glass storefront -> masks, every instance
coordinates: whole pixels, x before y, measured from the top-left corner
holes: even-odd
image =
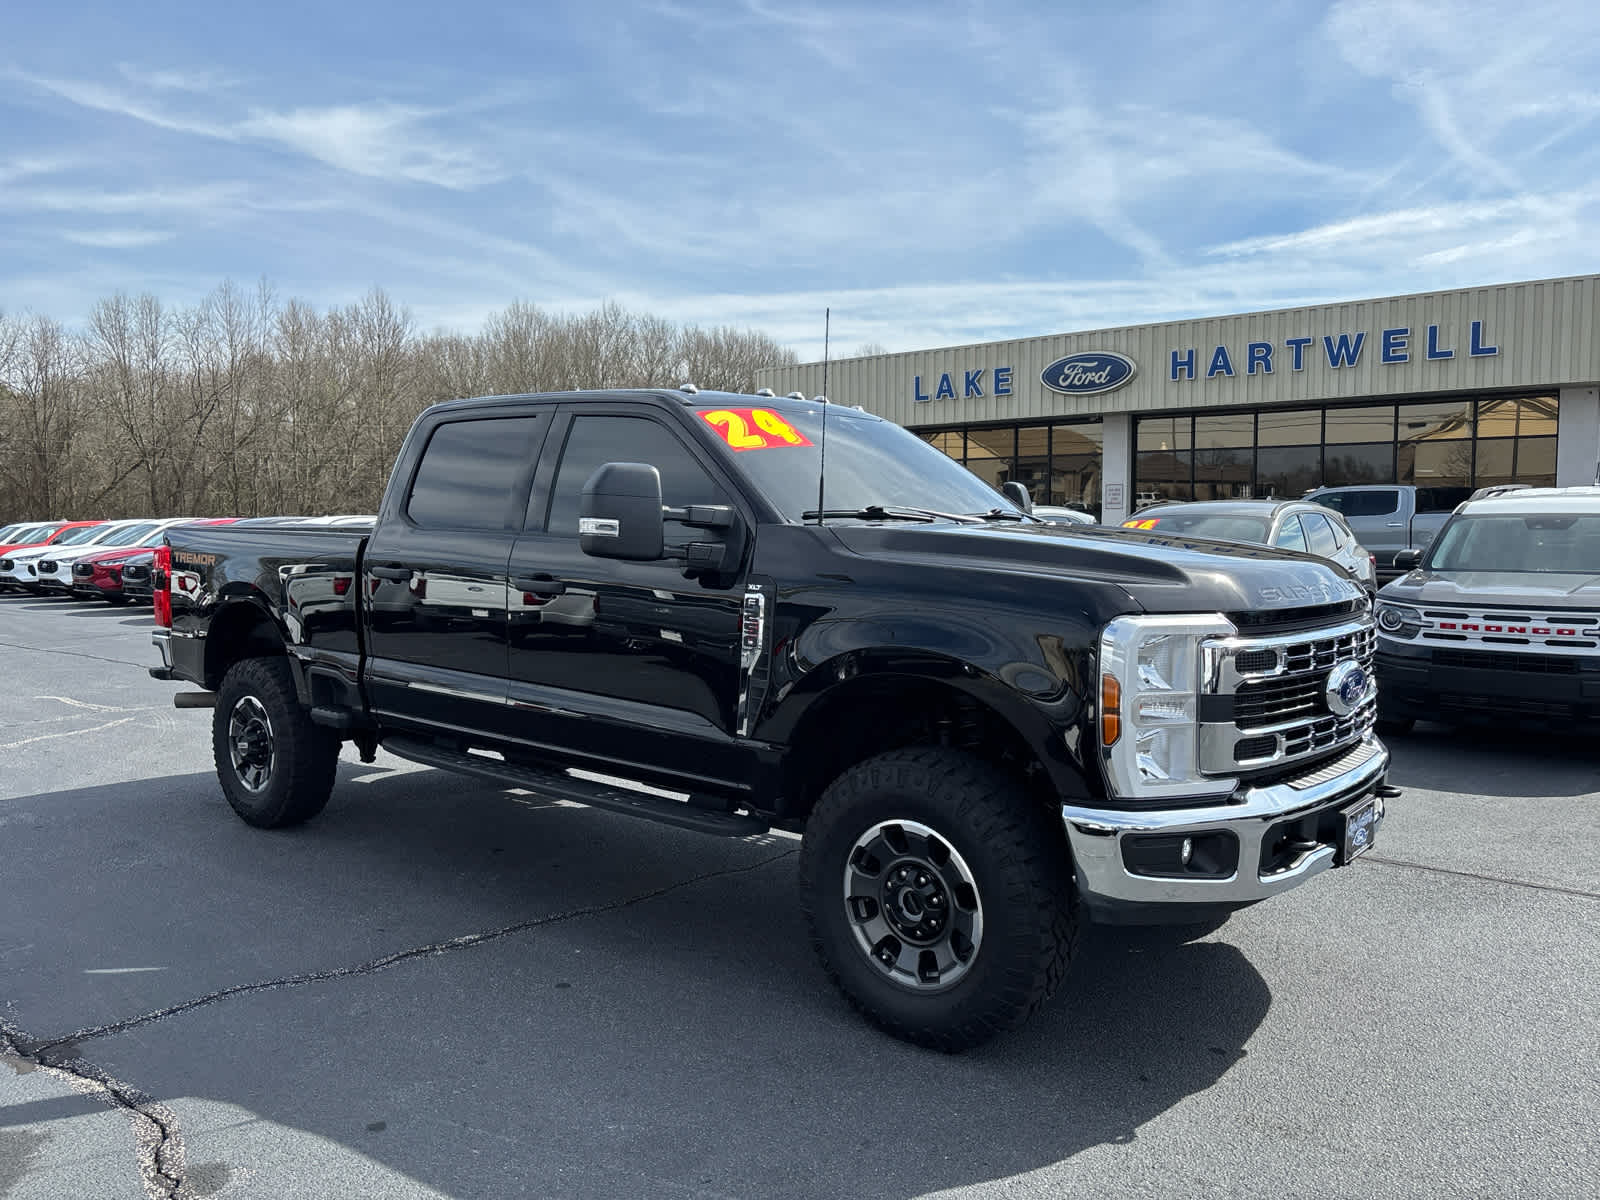
[[[1467,489],[1507,482],[1555,485],[1558,401],[1552,394],[1326,408],[1276,409],[1255,412],[1154,417],[1136,421],[1136,507],[1167,499],[1294,498],[1317,486],[1392,483]]]
[[[1015,426],[970,427],[960,430],[915,430],[919,435],[998,489],[1004,482],[1015,481],[1025,484],[1035,504],[1077,507],[1100,516],[1103,432],[1099,419],[1087,421]]]

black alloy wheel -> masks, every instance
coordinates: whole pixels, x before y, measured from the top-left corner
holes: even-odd
[[[213,747],[218,777],[228,802],[240,818],[259,828],[279,828],[302,823],[318,814],[327,804],[335,778],[341,742],[332,732],[313,723],[298,699],[287,658],[279,656],[244,659],[229,667],[218,690],[213,715]]]
[[[1049,808],[1024,796],[1020,781],[965,753],[937,747],[915,747],[882,754],[846,770],[824,792],[806,825],[799,865],[802,904],[814,948],[829,975],[853,1007],[881,1029],[913,1043],[950,1052],[966,1050],[1020,1024],[1040,1006],[1064,977],[1080,927],[1065,833]]]

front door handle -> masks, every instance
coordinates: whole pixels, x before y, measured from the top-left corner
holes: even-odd
[[[1405,522],[1390,522],[1386,524],[1388,528],[1405,528]]]
[[[537,595],[551,596],[563,594],[566,590],[566,585],[552,576],[543,574],[527,578],[512,578],[510,582],[513,589]]]
[[[413,573],[409,568],[393,567],[370,567],[369,571],[371,575],[379,579],[391,581],[409,581]]]

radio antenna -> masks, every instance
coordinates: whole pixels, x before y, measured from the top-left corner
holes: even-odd
[[[819,437],[819,473],[817,511],[819,525],[823,523],[823,514],[825,510],[824,497],[826,430],[828,406],[827,396],[831,314],[831,308],[825,308],[825,333],[821,399],[823,404],[822,409],[821,429]]]

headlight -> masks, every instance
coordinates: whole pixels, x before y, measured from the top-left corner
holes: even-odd
[[[1133,616],[1117,618],[1107,626],[1100,639],[1100,727],[1102,752],[1112,793],[1125,798],[1154,799],[1228,794],[1238,781],[1205,777],[1198,770],[1198,701],[1200,682],[1200,645],[1203,639],[1235,637],[1237,629],[1218,614],[1187,616]]]
[[[1420,618],[1416,610],[1388,602],[1379,602],[1375,616],[1377,626],[1383,634],[1396,638],[1405,639],[1415,638],[1421,629]]]

